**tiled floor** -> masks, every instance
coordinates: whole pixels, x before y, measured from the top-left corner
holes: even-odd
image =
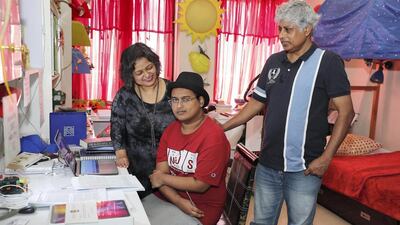
[[[317,209],[313,225],[351,225],[351,224],[347,222],[332,212],[322,206],[318,205],[317,204]],[[280,218],[279,217],[278,225],[287,225],[287,210],[285,204],[282,207]],[[249,225],[251,220],[252,220],[252,209],[253,199],[250,200],[249,212],[248,217],[246,221],[246,225]],[[225,218],[221,217],[220,221],[216,224],[219,225],[229,225],[229,223],[225,221]],[[230,168],[228,168],[228,174],[226,178],[227,184],[228,182],[230,172]]]
[[[351,224],[342,219],[335,214],[323,207],[319,205],[317,205],[317,210],[313,225],[351,225]],[[287,206],[283,205],[281,213],[279,220],[278,225],[287,225],[287,218],[286,207]],[[221,218],[217,225],[228,225],[224,218]],[[249,225],[249,222],[247,222],[246,225]]]
[[[332,212],[323,207],[319,205],[317,205],[317,209],[313,224],[314,225],[351,225],[351,224],[342,219]],[[278,225],[287,225],[287,218],[286,207],[284,206],[283,205],[281,215],[279,220]]]

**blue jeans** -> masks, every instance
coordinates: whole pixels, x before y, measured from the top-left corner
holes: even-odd
[[[255,177],[255,199],[254,220],[253,225],[277,225],[283,201],[285,201],[287,206],[288,222],[289,225],[312,225],[316,209],[316,204],[317,196],[321,183],[321,178],[312,175],[306,176],[304,175],[304,171],[296,172],[285,172],[272,169],[259,164],[257,165]]]

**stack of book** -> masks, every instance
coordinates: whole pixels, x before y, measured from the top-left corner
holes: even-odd
[[[80,152],[80,159],[83,160],[89,160],[110,159],[114,159],[116,158],[114,149],[112,145],[112,142],[110,137],[101,137],[99,138],[90,138],[82,139],[80,140],[80,144],[83,148]]]
[[[80,145],[85,148],[88,149],[95,149],[103,147],[107,147],[112,148],[112,144],[111,137],[100,137],[98,138],[91,138],[81,139],[80,141]]]

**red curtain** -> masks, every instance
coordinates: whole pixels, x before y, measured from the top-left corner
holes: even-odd
[[[160,55],[161,63],[163,67],[162,76],[168,78],[172,77],[173,53],[173,33],[174,0],[163,1],[119,0],[91,0],[92,18],[87,22],[90,28],[91,46],[88,50],[90,59],[94,67],[90,74],[80,75],[82,74],[73,74],[73,99],[100,99],[111,102],[115,94],[122,85],[119,74],[119,67],[120,55],[125,48],[138,41],[148,44],[154,51]]]
[[[281,50],[281,47],[278,41],[278,31],[277,26],[274,21],[276,7],[285,0],[222,0],[222,7],[225,11],[222,17],[222,26],[217,39],[217,58],[214,88],[214,98],[217,100],[221,99],[230,104],[237,98],[242,98],[243,94],[251,80],[260,73],[267,58],[272,54]]]

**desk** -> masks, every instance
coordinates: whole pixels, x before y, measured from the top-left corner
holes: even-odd
[[[31,175],[27,176],[29,180],[29,188],[32,193],[49,190],[54,191],[58,188],[63,189],[71,187],[70,178],[73,176],[71,170],[68,168],[62,168],[64,169],[59,169],[54,172],[54,175]],[[134,218],[134,225],[150,225],[149,220],[137,193],[138,192],[127,189],[114,189],[112,190],[107,190],[107,196],[109,200],[121,198],[119,197],[124,195],[126,202],[127,200],[131,207],[131,212]],[[24,218],[29,220],[28,225],[49,224],[50,212],[48,207],[41,208],[37,208],[35,213],[26,215],[17,214],[19,215],[7,219],[0,222],[0,224],[7,224],[17,218]],[[120,174],[128,174],[127,170],[124,168],[119,168]]]

